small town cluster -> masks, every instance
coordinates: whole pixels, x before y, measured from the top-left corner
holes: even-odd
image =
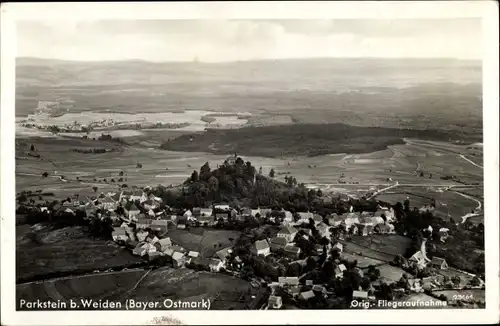
[[[86,218],[102,219],[107,218],[113,220],[112,240],[126,247],[135,255],[146,258],[153,266],[171,265],[176,268],[190,268],[215,272],[222,272],[241,277],[246,261],[240,257],[235,255],[231,246],[219,250],[209,257],[202,252],[187,250],[167,237],[171,230],[184,230],[192,228],[222,228],[230,222],[243,222],[249,219],[263,219],[280,229],[275,235],[252,242],[251,253],[264,258],[270,255],[280,257],[288,262],[306,266],[310,259],[318,261],[321,255],[327,255],[322,261],[322,266],[333,261],[333,277],[341,281],[346,271],[357,274],[362,279],[364,273],[360,268],[343,263],[340,258],[347,240],[354,236],[368,236],[372,234],[394,234],[394,226],[395,216],[393,208],[378,206],[377,212],[354,212],[351,205],[349,212],[342,214],[332,214],[324,217],[312,212],[292,212],[284,210],[277,211],[267,208],[233,208],[226,204],[215,204],[210,207],[196,207],[180,211],[170,208],[151,192],[151,188],[147,187],[143,189],[136,188],[115,193],[101,194],[95,198],[84,201],[72,200],[65,200],[59,209],[68,214],[84,211]],[[253,278],[254,283],[265,283],[271,290],[267,301],[269,309],[279,309],[283,304],[282,295],[302,302],[317,297],[318,293],[326,299],[334,293],[324,284],[313,284],[313,280],[307,280],[308,272],[298,276],[278,276],[277,280],[260,278]],[[417,278],[407,274],[397,291],[423,292],[425,289],[442,288],[447,281],[441,275]],[[438,257],[427,259],[424,240],[421,247],[406,263],[406,269],[416,268],[420,270],[428,266],[442,270],[448,268],[446,261]],[[352,292],[352,299],[363,300],[375,300],[373,287],[360,286]],[[313,236],[320,240],[305,258],[298,242],[308,239]],[[439,229],[441,241],[446,241],[448,229]],[[430,225],[426,231],[433,233]]]

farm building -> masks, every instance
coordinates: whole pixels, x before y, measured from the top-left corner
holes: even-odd
[[[207,208],[195,207],[192,212],[195,217],[198,218],[202,216],[207,216],[205,217],[212,216],[213,210],[212,208]]]
[[[192,212],[190,210],[186,210],[183,214],[183,217],[189,219],[193,216]]]
[[[247,216],[249,216],[256,217],[258,213],[260,216],[260,209],[250,209],[248,208],[243,210],[242,215]]]
[[[150,234],[150,235],[147,236],[145,240],[146,240],[147,243],[150,243],[154,245],[155,243],[159,241],[159,239],[155,236]]]
[[[343,220],[344,220],[343,217],[335,213],[332,214],[327,216],[328,221],[330,226],[336,226],[340,225]]]
[[[418,269],[419,267],[420,269],[425,267],[427,263],[427,260],[425,256],[421,251],[417,251],[415,254],[410,257],[408,261],[417,265]]]
[[[199,257],[200,253],[195,251],[189,251],[188,256],[192,258],[194,258]]]
[[[186,262],[186,258],[185,258],[184,254],[177,251],[172,254],[172,259],[174,267],[180,268],[184,266]]]
[[[277,233],[277,237],[283,238],[287,240],[287,242],[289,242],[293,241],[294,238],[298,231],[292,226],[285,226]]]
[[[139,243],[133,250],[133,254],[136,255],[141,256],[141,257],[145,255],[147,253],[147,249],[145,247],[144,248],[142,243]]]
[[[215,220],[218,221],[220,220],[218,219],[222,219],[225,222],[227,222],[229,218],[229,212],[218,212],[216,213],[215,214]]]
[[[280,309],[282,306],[282,298],[279,296],[277,296],[271,295],[268,300],[268,307],[272,309]]]
[[[168,230],[168,221],[166,220],[153,220],[150,227],[152,229],[150,230],[166,233]]]
[[[177,229],[185,229],[186,227],[187,220],[186,217],[182,217],[178,219],[177,220]]]

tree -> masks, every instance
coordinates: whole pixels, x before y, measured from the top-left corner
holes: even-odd
[[[42,177],[46,178],[47,176],[48,178],[48,173],[46,172],[45,171],[42,175]]]
[[[199,179],[203,181],[207,181],[210,178],[211,174],[211,169],[208,162],[207,162],[200,168]]]
[[[191,175],[191,181],[194,182],[198,182],[199,180],[199,175],[197,171],[195,170],[194,170]]]
[[[275,176],[275,172],[274,168],[271,168],[270,172],[269,173],[269,177],[274,178]]]
[[[141,163],[137,163],[136,166],[136,168],[142,168],[143,167]]]
[[[35,148],[33,144],[32,144],[30,148],[31,151],[35,151]]]
[[[93,186],[92,188],[94,192],[97,192],[98,188],[97,186]]]
[[[124,174],[123,170],[122,172],[121,170],[119,173],[119,176],[123,176]]]
[[[452,281],[455,286],[459,286],[461,282],[461,280],[460,276],[454,276],[452,279]]]

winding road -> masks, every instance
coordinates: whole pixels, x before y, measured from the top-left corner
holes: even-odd
[[[475,166],[481,168],[483,168],[483,166],[477,164],[466,157],[464,155],[460,154],[459,156],[463,159]]]

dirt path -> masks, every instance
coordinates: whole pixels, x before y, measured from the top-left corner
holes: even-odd
[[[462,220],[461,224],[465,223],[468,218],[481,215],[482,214],[480,211],[482,208],[482,203],[480,200],[476,199],[473,197],[463,193],[456,191],[451,191],[461,196],[469,199],[474,201],[479,205],[474,209],[478,212],[474,213],[468,213],[463,216],[462,215]]]
[[[460,154],[459,156],[463,159],[475,166],[481,168],[483,168],[483,166],[477,164],[466,157],[464,155]]]

